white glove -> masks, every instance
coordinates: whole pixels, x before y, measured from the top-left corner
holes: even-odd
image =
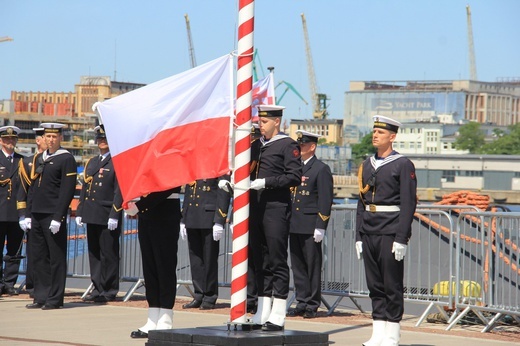
[[[224,229],[222,225],[217,223],[216,222],[213,226],[213,240],[215,241],[219,241],[222,237],[223,231]]]
[[[234,227],[233,223],[229,223],[229,229],[231,233],[232,235],[233,233],[233,227]]]
[[[405,255],[406,255],[407,245],[401,244],[394,241],[393,243],[392,252],[394,255],[396,260],[399,261],[403,260]]]
[[[129,202],[128,205],[128,209],[125,209],[125,212],[130,216],[134,216],[140,211],[134,202]]]
[[[92,105],[92,111],[95,112],[97,111],[97,107],[101,102],[98,101],[96,102]]]
[[[52,219],[49,229],[50,229],[52,234],[57,234],[59,232],[61,224],[61,222],[53,220]]]
[[[23,216],[19,218],[19,225],[21,229],[25,232],[27,232],[27,225],[25,216]]]
[[[259,178],[261,179],[257,179],[251,182],[250,187],[252,189],[257,190],[264,189],[265,187],[265,179],[263,178]]]
[[[32,225],[32,219],[30,218],[25,218],[25,223],[27,227],[27,230],[30,230]]]
[[[78,227],[83,227],[82,217],[80,216],[76,216],[75,219],[75,221]]]
[[[362,244],[363,246],[362,241],[357,241],[355,244],[356,251],[358,260],[362,260],[362,251],[363,253]]]
[[[180,223],[180,235],[182,240],[186,240],[187,233],[186,228],[184,223]]]
[[[118,226],[118,219],[110,218],[108,220],[108,229],[112,231],[113,230],[115,230]]]
[[[229,188],[234,188],[234,186],[230,181],[226,180],[222,179],[224,180],[219,180],[218,185],[218,187],[226,192],[231,192]]]
[[[325,230],[321,229],[315,229],[314,232],[314,241],[317,243],[321,242],[324,236]]]

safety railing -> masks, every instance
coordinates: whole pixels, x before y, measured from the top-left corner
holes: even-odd
[[[507,314],[520,321],[520,213],[502,212],[481,212],[473,206],[419,205],[412,226],[412,234],[405,259],[405,301],[427,305],[416,325],[420,325],[434,308],[448,321],[448,331],[470,311],[477,315],[485,325],[484,332],[492,329],[500,317]],[[355,247],[356,205],[334,205],[329,225],[323,240],[322,303],[327,307],[330,316],[344,298],[348,298],[363,312],[357,298],[369,298],[367,289],[363,262],[357,259]],[[125,295],[124,300],[130,299],[137,289],[144,285],[140,251],[137,233],[137,219],[124,216],[121,242],[120,281],[134,283]],[[88,251],[85,227],[77,227],[72,216],[68,221],[68,277],[89,278]],[[219,263],[219,286],[230,287],[231,271],[232,236],[226,224],[226,231],[220,242]],[[188,242],[179,238],[178,249],[177,284],[185,287],[192,295]],[[22,260],[20,271],[24,275],[26,262]],[[329,303],[327,297],[335,297],[335,302]],[[454,310],[450,317],[445,310]]]

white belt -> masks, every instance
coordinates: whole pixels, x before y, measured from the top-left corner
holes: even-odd
[[[396,205],[378,205],[370,204],[365,206],[365,210],[371,212],[393,212],[400,211],[400,207]]]
[[[180,194],[178,193],[172,193],[171,195],[166,198],[169,199],[178,199],[180,198]]]

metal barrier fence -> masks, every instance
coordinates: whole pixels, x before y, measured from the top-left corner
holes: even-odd
[[[405,260],[405,301],[428,305],[415,326],[420,325],[434,308],[449,322],[448,331],[470,311],[474,312],[486,326],[483,331],[489,331],[504,314],[510,315],[520,322],[520,213],[502,212],[480,212],[472,206],[419,205],[412,226],[412,235]],[[366,283],[363,262],[357,259],[355,245],[356,205],[335,205],[323,243],[322,300],[330,316],[343,298],[347,297],[363,312],[356,298],[369,298]],[[137,234],[137,219],[124,216],[122,237],[120,271],[121,281],[135,283],[125,295],[124,300],[128,300],[138,288],[144,285],[139,244]],[[72,216],[68,221],[68,277],[90,278],[85,227],[77,228]],[[219,262],[219,282],[221,287],[229,287],[231,280],[231,259],[232,245],[231,232],[226,231],[220,243]],[[191,292],[191,276],[187,241],[179,239],[177,274],[177,282]],[[337,297],[330,305],[325,296]],[[21,264],[21,274],[25,273],[25,259]],[[446,309],[454,309],[454,313],[448,317]],[[491,318],[485,317],[485,312],[495,313]],[[83,295],[90,292],[91,286]]]

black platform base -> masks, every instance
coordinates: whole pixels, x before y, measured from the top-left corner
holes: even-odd
[[[295,346],[304,345],[323,346],[328,345],[328,334],[302,331],[294,331],[288,330],[271,332],[258,330],[244,331],[239,327],[235,328],[231,326],[229,331],[227,326],[209,326],[205,327],[150,331],[148,337],[148,341],[145,346],[166,345],[171,345],[178,346],[182,345],[201,346],[215,345],[232,346],[252,346],[285,345]]]

